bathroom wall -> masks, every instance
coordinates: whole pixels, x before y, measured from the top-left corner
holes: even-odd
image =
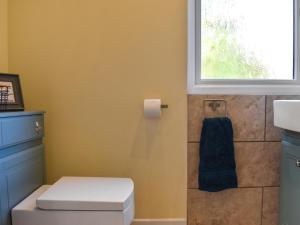
[[[46,110],[46,150],[47,180],[50,184],[63,175],[132,177],[135,183],[136,193],[136,218],[180,218],[186,216],[186,152],[187,132],[186,61],[186,0],[180,0],[116,0],[112,1],[86,0],[9,0],[9,71],[21,74],[26,110]],[[161,120],[148,120],[143,117],[143,98],[162,98],[164,103],[169,104],[169,109],[164,110]]]
[[[192,95],[188,97],[188,193],[188,225],[230,225],[234,224],[245,225],[277,225],[278,215],[279,169],[281,145],[281,134],[279,130],[273,126],[273,100],[278,99],[300,99],[300,96],[214,96]],[[203,192],[198,190],[199,140],[202,120],[206,116],[212,117],[225,114],[225,104],[227,104],[227,115],[232,119],[234,132],[235,152],[239,188],[235,189],[231,189],[216,193]],[[221,99],[226,101],[220,103],[220,107],[214,112],[204,100],[209,99]]]
[[[136,186],[137,218],[172,218],[185,217],[187,207],[189,225],[277,225],[279,173],[280,132],[272,126],[272,100],[279,98],[299,98],[296,96],[188,96],[188,107],[186,92],[186,0],[172,0],[168,1],[156,0],[118,0],[114,1],[82,0],[9,0],[9,71],[21,74],[26,107],[29,110],[42,109],[46,111],[46,146],[47,180],[50,184],[62,175],[93,176],[128,176],[134,179]],[[213,98],[226,99],[229,117],[233,120],[239,188],[218,193],[207,193],[197,191],[198,153],[201,122],[204,116],[203,100]],[[160,98],[170,106],[163,113],[161,120],[147,120],[142,117],[143,98]],[[216,113],[207,108],[206,112],[213,116]],[[186,204],[186,190],[188,186],[188,208]],[[188,183],[186,188],[186,168],[188,168]],[[188,132],[186,126],[188,120]],[[188,108],[188,119],[186,114]]]
[[[0,0],[0,73],[3,72],[7,72],[8,68],[8,22],[7,18],[8,16],[7,11],[8,13],[7,2],[8,4],[7,0]]]

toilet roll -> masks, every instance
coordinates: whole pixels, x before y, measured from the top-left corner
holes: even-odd
[[[144,102],[144,116],[148,118],[160,118],[161,114],[161,99],[145,99]]]

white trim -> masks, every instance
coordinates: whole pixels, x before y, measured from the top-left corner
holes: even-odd
[[[198,85],[194,84],[196,85],[190,85],[188,88],[188,94],[194,95],[197,94],[213,94],[242,95],[300,95],[300,85],[214,85],[204,84]]]
[[[132,225],[185,225],[187,224],[186,219],[181,219],[181,218],[179,219],[135,219]]]
[[[196,43],[195,45],[196,32],[195,25],[196,27],[195,21],[196,23],[195,6],[195,0],[188,0],[188,55],[188,59],[187,64],[188,68],[187,74],[188,72],[188,82],[187,80],[188,88],[188,93],[192,93],[190,92],[195,91],[200,88],[195,89],[196,79],[196,75],[195,77],[196,71],[195,72],[196,64],[195,60],[196,54]]]
[[[196,0],[188,0],[188,49],[187,56],[188,60],[187,69],[188,78],[187,85],[188,94],[230,94],[253,95],[299,95],[300,93],[299,75],[300,67],[298,61],[299,57],[297,53],[300,52],[300,46],[298,43],[300,28],[299,29],[300,23],[298,23],[299,15],[298,10],[300,6],[298,3],[299,0],[295,0],[295,8],[296,14],[295,25],[296,29],[295,38],[295,46],[296,52],[295,61],[296,69],[295,73],[299,80],[294,82],[277,81],[268,83],[255,84],[255,83],[248,82],[248,84],[228,84],[228,81],[218,83],[212,82],[204,82],[200,84],[197,84],[196,75],[196,11],[195,13]]]

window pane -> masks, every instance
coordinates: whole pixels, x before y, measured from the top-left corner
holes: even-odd
[[[293,80],[293,31],[294,27],[293,20],[293,0],[201,0],[201,60],[201,79],[276,79]]]

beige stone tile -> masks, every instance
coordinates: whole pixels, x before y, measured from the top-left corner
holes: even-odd
[[[271,186],[275,186],[279,185],[279,174],[280,152],[281,144],[278,142],[272,142],[268,143],[260,142],[236,142],[235,145],[235,156],[237,168],[238,182],[239,187],[252,187]],[[198,188],[198,176],[199,154],[199,144],[195,143],[188,143],[188,188]]]
[[[266,101],[266,140],[269,141],[280,141],[281,139],[281,133],[279,128],[274,127],[274,123],[273,106],[273,101],[276,100],[281,100],[288,99],[286,100],[293,99],[300,99],[300,96],[281,96],[275,95],[273,96],[267,96]]]
[[[187,164],[187,173],[188,171],[187,180],[187,187],[190,188],[198,188],[198,175],[199,157],[199,144],[197,143],[189,143],[188,145]]]
[[[243,143],[235,143],[235,152],[237,168],[238,179],[238,183],[239,187],[253,187],[262,186],[264,177],[265,171],[263,167],[265,163],[264,144],[263,142]]]
[[[281,147],[281,143],[279,142],[265,142],[264,145],[264,158],[265,162],[261,164],[263,164],[263,169],[264,173],[263,180],[262,179],[263,186],[279,186],[280,182],[280,163]]]
[[[234,132],[234,141],[264,141],[265,119],[265,96],[235,96],[201,95],[190,95],[188,98],[188,142],[199,142],[201,127],[202,129],[202,122],[205,116],[204,109],[208,117],[224,115],[224,105],[221,101],[219,108],[216,109],[216,113],[212,111],[209,106],[209,102],[205,102],[204,100],[211,99],[223,99],[226,101],[227,105],[228,116],[232,119]]]
[[[268,188],[264,188],[263,193],[263,208],[262,225],[278,225],[279,223],[279,188],[277,187],[270,187]]]
[[[262,188],[240,188],[238,189],[232,189],[220,192],[212,193],[204,192],[194,189],[188,190],[188,225],[261,225],[262,194]]]
[[[262,142],[244,143],[240,142],[235,144],[236,150],[236,158],[238,178],[239,187],[274,186],[279,186],[279,176],[280,156],[281,142]]]

